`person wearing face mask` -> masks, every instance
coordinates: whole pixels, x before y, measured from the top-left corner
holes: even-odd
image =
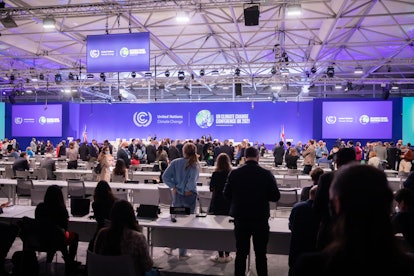
[[[101,172],[98,176],[98,179],[96,180],[100,181],[104,180],[105,181],[110,182],[111,177],[110,166],[111,166],[113,162],[113,158],[111,154],[110,153],[109,147],[105,146],[102,150],[98,157],[98,161],[101,167]]]

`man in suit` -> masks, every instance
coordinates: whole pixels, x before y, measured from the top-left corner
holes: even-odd
[[[156,150],[157,152],[156,145],[157,141],[153,140],[152,140],[150,144],[146,147],[147,159],[147,163],[150,164],[155,162],[156,160]]]
[[[232,161],[234,160],[234,149],[229,145],[229,141],[227,139],[225,140],[224,140],[223,144],[220,148],[220,153],[226,153],[229,157],[231,162]]]
[[[44,159],[40,161],[40,168],[46,168],[47,174],[47,178],[48,180],[52,180],[56,179],[56,174],[55,176],[54,171],[56,171],[56,164],[55,160],[52,159],[52,154],[48,154],[50,153],[46,154]]]
[[[128,149],[128,142],[124,141],[125,142],[122,142],[121,146],[117,152],[117,159],[121,159],[124,160],[126,166],[128,169],[131,163],[131,155],[129,150]]]
[[[235,275],[245,275],[246,269],[246,260],[250,250],[250,239],[253,235],[253,242],[256,259],[256,269],[259,276],[267,275],[267,260],[266,253],[269,236],[269,226],[268,221],[270,214],[269,201],[279,201],[280,195],[275,178],[271,172],[259,166],[258,162],[259,158],[259,151],[253,147],[248,147],[245,152],[246,161],[245,165],[231,171],[229,175],[223,192],[224,196],[230,203],[230,216],[234,217],[234,230],[236,241]]]
[[[21,152],[20,155],[20,157],[15,160],[13,164],[13,170],[14,172],[19,171],[25,171],[30,169],[29,164],[29,158],[27,153],[25,152]]]

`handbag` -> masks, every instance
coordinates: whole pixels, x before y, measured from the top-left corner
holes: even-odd
[[[100,174],[102,170],[101,164],[99,163],[94,167],[94,171],[96,174]]]

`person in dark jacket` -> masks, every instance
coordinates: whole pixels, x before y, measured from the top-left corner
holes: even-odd
[[[223,192],[224,186],[227,180],[228,175],[232,169],[230,160],[229,156],[225,153],[220,153],[216,160],[216,165],[215,170],[212,174],[210,185],[210,190],[212,193],[212,198],[210,204],[209,213],[216,215],[221,215],[228,216],[230,207],[230,203],[224,199]],[[219,251],[217,256],[212,256],[210,259],[215,262],[225,263],[231,261],[232,258],[228,252]]]
[[[27,171],[30,169],[29,162],[29,158],[26,152],[21,152],[19,158],[17,158],[14,162],[12,167],[14,172],[19,171]]]
[[[284,142],[282,141],[280,141],[278,146],[277,146],[273,149],[273,153],[274,159],[275,167],[279,167],[277,166],[282,165],[285,153],[284,144]]]
[[[280,195],[275,178],[271,172],[259,166],[258,162],[259,158],[259,153],[257,149],[253,147],[248,147],[245,151],[245,155],[246,161],[245,165],[231,171],[224,189],[224,197],[230,201],[230,216],[234,217],[234,230],[236,241],[235,275],[245,275],[246,269],[246,259],[250,252],[250,240],[252,235],[256,259],[256,268],[258,276],[268,275],[266,253],[269,234],[269,227],[268,220],[270,216],[269,201],[275,202],[279,200]]]
[[[83,141],[79,147],[79,155],[81,160],[85,161],[89,161],[90,157],[89,149],[88,144],[86,141],[84,143]]]

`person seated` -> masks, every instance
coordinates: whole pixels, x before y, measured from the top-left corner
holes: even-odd
[[[394,275],[405,276],[414,275],[414,258],[403,251],[399,246],[394,236],[390,217],[393,198],[393,193],[388,184],[387,178],[384,172],[372,166],[355,164],[343,165],[334,176],[333,182],[330,188],[330,198],[332,214],[335,218],[333,223],[332,240],[322,251],[315,253],[308,253],[301,255],[293,267],[292,276],[313,275]]]
[[[409,174],[411,170],[412,166],[413,154],[411,149],[410,148],[406,148],[402,150],[402,155],[399,157],[401,158],[398,171],[407,174]]]
[[[117,159],[114,169],[112,171],[112,175],[121,176],[125,178],[125,180],[128,180],[128,170],[123,159]]]
[[[321,159],[320,157],[317,161],[318,166],[324,166],[320,164],[328,164],[329,168],[331,168],[332,162],[332,160],[330,159],[328,159],[328,154],[325,152],[324,151],[321,155]]]
[[[54,242],[58,244],[58,249],[62,252],[65,263],[65,270],[68,275],[77,265],[77,264],[74,260],[77,253],[78,243],[79,238],[77,233],[68,231],[69,216],[61,188],[56,185],[52,185],[47,188],[43,202],[38,204],[35,210],[35,219],[43,225],[56,225],[62,229],[64,236],[63,240],[59,239]],[[47,252],[47,263],[51,263],[55,252]]]
[[[15,160],[13,164],[13,169],[14,173],[17,171],[28,171],[30,168],[30,163],[28,155],[26,152],[21,152],[20,155],[20,157]]]
[[[131,165],[136,165],[134,166],[140,165],[140,161],[137,154],[133,154],[132,156]]]
[[[371,151],[369,154],[368,166],[369,165],[370,165],[376,168],[382,168],[382,164],[381,161],[377,155],[375,151]]]
[[[32,148],[31,147],[27,147],[26,149],[26,153],[27,153],[29,158],[34,158],[35,154],[32,150]]]
[[[305,201],[309,199],[309,193],[312,187],[317,186],[320,176],[325,173],[324,172],[322,168],[317,167],[310,172],[310,176],[312,181],[312,185],[310,186],[304,187],[301,192],[301,201]]]
[[[106,227],[100,230],[96,238],[94,246],[94,252],[97,254],[113,256],[120,255],[129,255],[132,257],[135,268],[135,275],[140,276],[152,269],[153,261],[149,253],[149,248],[145,236],[142,234],[132,206],[128,201],[120,200],[115,202],[111,210],[110,217],[111,222],[109,227]]]
[[[40,161],[40,168],[46,168],[47,174],[47,179],[50,180],[55,180],[56,178],[56,174],[55,176],[54,171],[56,171],[56,163],[54,159],[53,161],[52,154],[48,153],[47,152],[44,159]]]
[[[8,271],[7,272],[5,266],[5,261],[8,253],[10,249],[13,244],[16,237],[19,229],[17,225],[8,223],[6,222],[0,222],[0,275],[10,275]],[[9,201],[0,205],[0,215],[3,211],[3,208],[5,208],[9,205]]]
[[[7,149],[7,157],[11,157],[16,159],[19,158],[19,154],[17,150],[13,148],[9,149],[11,150]]]
[[[404,238],[408,245],[408,251],[414,253],[414,191],[406,188],[398,190],[395,196],[395,201],[397,202],[398,212],[393,215],[392,222],[394,229],[394,233],[402,233]]]

